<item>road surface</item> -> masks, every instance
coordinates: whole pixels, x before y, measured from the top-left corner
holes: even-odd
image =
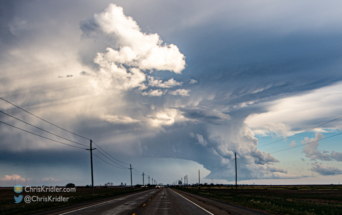
[[[242,207],[231,205],[184,192],[168,188],[164,188],[160,189],[154,189],[119,197],[102,202],[90,203],[86,205],[58,209],[54,211],[47,211],[43,214],[56,215],[94,215],[92,214],[101,215],[148,215],[194,215],[192,214],[201,215],[213,215],[211,214],[219,215],[223,214],[242,215],[263,215],[264,213],[247,209]]]
[[[130,214],[134,214],[134,209],[142,205],[149,199],[153,199],[156,193],[160,191],[159,189],[150,190],[129,195],[117,198],[107,201],[93,205],[87,206],[73,210],[67,211],[68,212],[58,213],[61,215],[95,215],[93,214],[100,215],[113,215]]]
[[[184,215],[194,215],[192,214],[201,215],[207,215],[214,214],[209,211],[198,205],[172,190],[168,188],[163,188],[155,197],[155,198],[144,206],[137,209],[136,215]]]

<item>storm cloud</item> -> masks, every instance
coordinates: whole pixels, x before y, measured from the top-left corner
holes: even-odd
[[[341,3],[335,0],[329,4],[307,1],[294,2],[282,1],[273,2],[197,1],[182,2],[149,0],[143,2],[102,0],[97,2],[85,1],[36,2],[28,1],[15,2],[7,1],[0,5],[0,45],[1,67],[0,90],[3,97],[45,119],[74,132],[92,139],[113,156],[125,162],[135,162],[137,168],[145,168],[144,161],[153,167],[153,160],[167,159],[170,166],[177,168],[177,164],[207,169],[204,177],[219,179],[225,182],[234,181],[234,153],[238,158],[239,180],[264,179],[296,179],[308,176],[303,173],[296,174],[282,162],[283,157],[258,148],[260,137],[272,136],[286,138],[322,122],[340,116],[341,64],[342,45],[340,41],[342,34]],[[0,175],[0,181],[5,184],[13,178],[23,179],[24,166],[13,166],[20,161],[29,165],[36,165],[40,162],[46,162],[37,179],[29,178],[38,182],[43,179],[55,184],[59,178],[47,169],[49,165],[60,170],[70,170],[70,166],[77,168],[80,183],[88,183],[81,178],[88,173],[88,166],[81,166],[88,158],[65,146],[52,143],[2,125],[0,131],[2,152],[2,162],[6,171]],[[305,146],[301,155],[312,159],[335,162],[342,160],[341,149],[318,150],[318,142],[326,132],[340,130],[340,125],[337,121],[321,127],[314,139],[304,139]],[[18,110],[1,101],[1,110],[33,124],[88,146],[89,142],[66,133]],[[321,175],[340,174],[338,169],[315,163],[311,170]],[[0,120],[44,136],[44,133],[1,114]],[[105,172],[107,167],[100,166],[102,181],[111,176]],[[167,164],[155,168],[155,178]],[[171,175],[158,175],[168,181]]]

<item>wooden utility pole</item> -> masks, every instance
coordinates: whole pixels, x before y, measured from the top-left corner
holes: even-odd
[[[133,187],[132,184],[132,168],[130,163],[130,167],[129,170],[130,168],[130,173],[131,183],[131,187]]]
[[[200,190],[200,170],[198,170],[198,175],[199,183],[198,187]]]
[[[236,193],[237,195],[237,165],[236,152],[235,153],[235,181]]]
[[[92,151],[96,149],[97,148],[92,148],[92,140],[90,140],[90,149],[85,149],[90,151],[91,165],[91,174],[92,188],[92,194],[94,194],[94,185],[93,170],[93,162],[92,155]]]
[[[142,175],[143,177],[143,187],[144,185],[144,171]]]

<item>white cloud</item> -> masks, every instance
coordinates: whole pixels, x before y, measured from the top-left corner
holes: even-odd
[[[94,60],[94,62],[100,65],[100,70],[97,77],[98,85],[104,88],[112,88],[122,90],[127,90],[139,87],[143,90],[146,86],[142,83],[146,80],[146,75],[140,70],[136,68],[131,68],[128,72],[126,68],[121,65],[118,65],[112,62],[108,61],[105,54],[100,54],[100,52]]]
[[[196,137],[196,138],[198,142],[197,142],[199,145],[206,146],[208,145],[208,143],[203,136],[199,134],[195,134],[191,132],[190,135],[190,137]]]
[[[148,87],[145,85],[146,77],[145,70],[163,70],[172,71],[179,74],[185,67],[185,56],[179,50],[177,46],[172,44],[168,45],[163,43],[158,34],[149,34],[143,33],[132,17],[126,16],[123,12],[123,8],[110,3],[103,13],[96,14],[89,20],[81,23],[81,28],[85,34],[90,35],[95,32],[105,33],[106,37],[111,37],[114,42],[111,47],[107,47],[105,53],[98,53],[93,62],[99,65],[99,72],[94,77],[97,83],[93,84],[97,88],[127,90],[138,88],[142,91]],[[183,84],[176,81],[172,78],[165,82],[160,80],[156,80],[152,77],[148,77],[148,85],[154,87],[169,88]],[[160,96],[166,93],[158,90],[141,93],[150,96]],[[185,95],[185,91],[178,91],[178,95]]]
[[[263,103],[267,108],[267,111],[263,113],[252,114],[247,117],[245,121],[255,132],[262,134],[278,133],[281,132],[285,136],[291,135],[295,133],[309,129],[319,124],[323,121],[327,121],[329,119],[333,119],[341,114],[339,101],[342,99],[342,94],[338,93],[342,91],[342,82],[326,87],[314,90],[304,94],[289,97],[270,102]],[[338,123],[334,122],[325,125],[321,128],[332,129],[340,129],[341,127]],[[318,122],[313,124],[316,120]],[[292,129],[296,128],[296,130]]]
[[[301,140],[302,144],[306,144],[304,148],[303,149],[303,153],[307,154],[306,155],[306,157],[308,157],[312,159],[317,159],[330,160],[329,155],[318,151],[317,149],[319,144],[318,141],[323,137],[322,133],[315,133],[315,138],[308,139],[310,138],[307,137],[306,136],[302,142]]]
[[[132,117],[126,116],[109,115],[102,115],[101,118],[102,119],[109,122],[114,123],[128,124],[137,123],[140,121],[138,120],[130,118]]]
[[[329,154],[329,151],[323,150],[323,152],[319,151],[318,148],[319,144],[319,140],[322,139],[323,135],[322,134],[318,132],[319,133],[315,133],[315,138],[308,139],[310,138],[307,137],[306,136],[302,142],[301,140],[302,144],[306,144],[302,152],[305,153],[305,156],[314,160],[319,159],[317,160],[329,161],[333,160],[338,161],[342,161],[342,153],[333,151]]]
[[[25,182],[26,179],[21,177],[21,176],[17,174],[14,174],[10,175],[6,175],[2,178],[0,178],[0,181],[1,185],[12,183],[13,185],[15,182],[19,184]]]
[[[189,94],[190,90],[184,89],[177,89],[179,90],[171,91],[168,93],[172,95],[189,96]]]
[[[64,181],[60,179],[56,179],[52,177],[46,177],[39,180],[39,179],[24,178],[21,176],[17,174],[14,174],[10,175],[6,175],[2,178],[0,178],[0,186],[12,186],[16,184],[20,184],[23,185],[27,183],[33,184],[31,183],[50,182],[60,182]]]
[[[161,96],[167,92],[168,91],[163,91],[159,89],[155,90],[150,90],[147,92],[142,92],[142,95],[145,96],[155,97],[156,96]]]
[[[176,73],[180,73],[185,67],[184,55],[179,51],[178,47],[172,44],[168,45],[166,44],[162,45],[163,41],[160,39],[158,34],[148,34],[142,33],[137,23],[132,19],[134,18],[126,16],[123,12],[123,8],[115,5],[116,4],[110,4],[105,10],[105,11],[99,14],[95,14],[93,19],[91,21],[96,23],[104,33],[111,35],[115,40],[118,51],[111,48],[107,48],[106,59],[109,62],[119,64],[127,64],[125,65],[136,67],[142,70],[150,70],[154,69],[159,70],[168,70],[173,71]]]
[[[158,127],[164,125],[171,125],[176,121],[177,115],[177,110],[175,109],[165,109],[165,110],[157,112],[154,116],[148,116],[150,125],[154,127]]]
[[[296,147],[296,141],[294,140],[292,140],[290,145],[288,146],[292,147]]]
[[[197,82],[197,80],[191,79],[189,83],[192,84],[198,83]]]
[[[169,88],[171,88],[175,86],[179,86],[182,85],[182,82],[178,82],[176,81],[172,78],[165,82],[162,82],[162,80],[153,79],[155,78],[150,76],[148,78],[149,83],[147,84],[152,87]]]

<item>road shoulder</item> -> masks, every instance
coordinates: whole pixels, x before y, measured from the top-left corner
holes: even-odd
[[[263,212],[254,210],[240,206],[235,205],[223,202],[205,197],[200,196],[190,193],[176,189],[170,189],[173,191],[181,195],[186,198],[202,207],[216,215],[218,214],[222,214],[243,215],[267,215],[268,213]]]
[[[146,190],[142,191],[138,191],[133,193],[129,193],[115,196],[106,198],[104,199],[95,200],[87,202],[74,204],[72,205],[57,208],[49,209],[51,210],[46,210],[39,212],[33,213],[29,213],[32,215],[47,215],[45,214],[53,215],[57,215],[69,212],[74,210],[78,210],[86,207],[90,207],[110,201],[115,200],[115,199],[129,196],[139,194],[144,192],[148,192],[150,190]]]

